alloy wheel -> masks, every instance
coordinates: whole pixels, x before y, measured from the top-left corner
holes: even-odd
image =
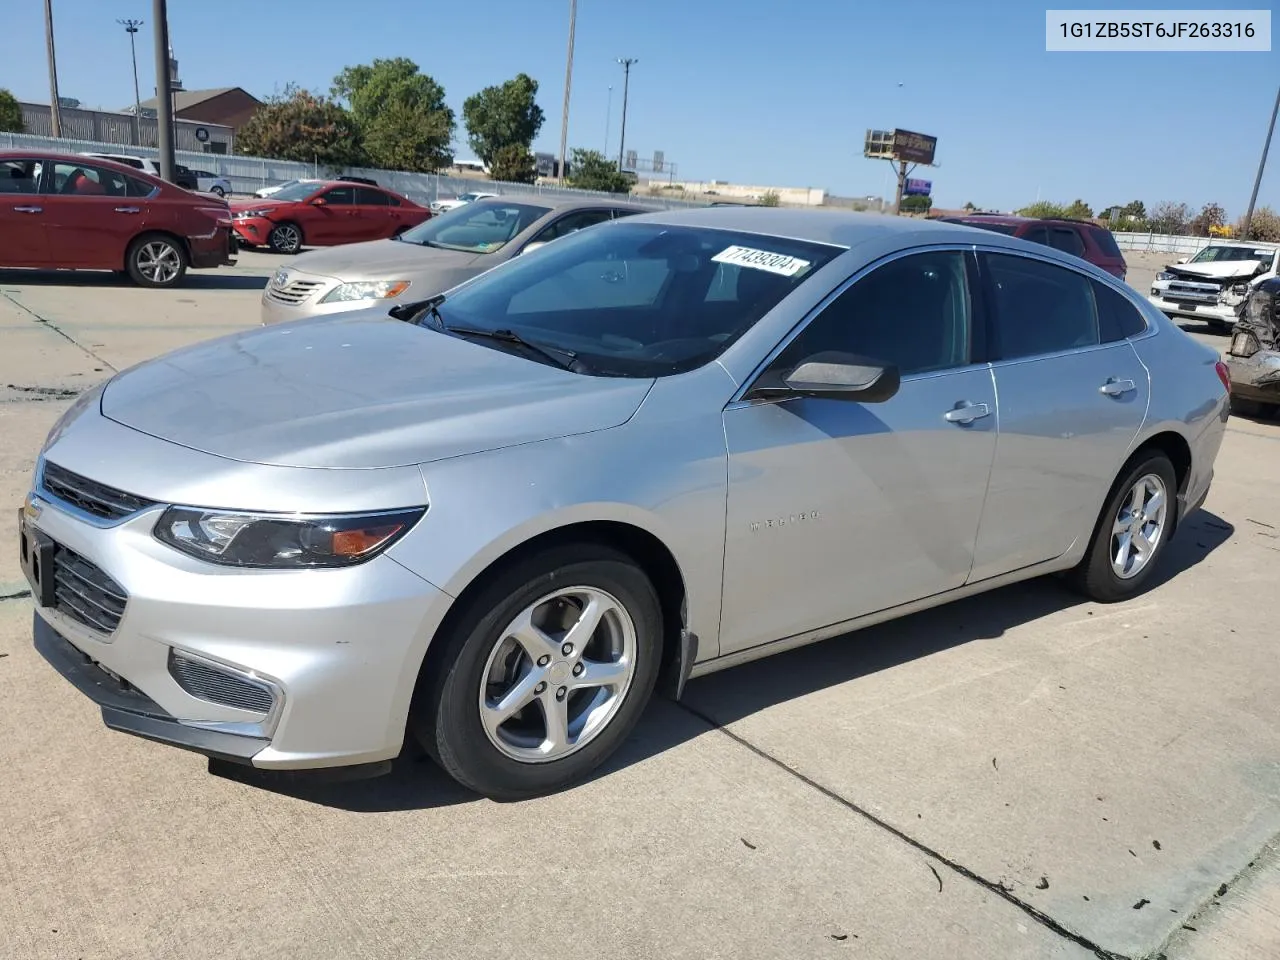
[[[1156,474],[1146,474],[1137,480],[1121,503],[1113,523],[1111,542],[1111,567],[1116,576],[1126,580],[1136,576],[1146,568],[1155,554],[1165,533],[1168,510],[1168,493],[1164,480]]]
[[[157,285],[163,285],[173,282],[181,271],[182,263],[181,254],[171,243],[161,240],[152,240],[142,245],[138,250],[135,261],[138,271],[150,282]]]
[[[530,604],[502,631],[485,664],[478,697],[481,723],[491,743],[505,755],[520,762],[536,763],[562,759],[581,749],[605,729],[623,704],[635,673],[637,644],[635,621],[621,603],[610,594],[593,586],[572,586],[547,595]]]
[[[301,247],[301,237],[299,229],[291,224],[281,224],[273,228],[271,237],[278,249],[285,253],[294,253]]]

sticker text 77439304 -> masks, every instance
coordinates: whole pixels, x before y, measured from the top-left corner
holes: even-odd
[[[810,261],[779,253],[739,246],[730,246],[710,259],[716,262],[761,270],[789,277],[795,276],[810,265]]]

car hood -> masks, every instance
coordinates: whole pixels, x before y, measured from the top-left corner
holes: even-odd
[[[409,465],[535,441],[606,429],[626,422],[638,408],[653,380],[586,377],[429,329],[390,319],[379,311],[339,318],[298,322],[229,336],[174,352],[128,370],[110,381],[100,402],[103,416],[146,434],[210,454],[245,462],[313,468],[371,468]]]
[[[371,279],[415,279],[419,277],[470,266],[482,259],[496,265],[495,256],[431,247],[395,240],[378,240],[334,247],[306,253],[296,258],[290,265],[298,270],[347,281]]]
[[[1237,278],[1248,278],[1254,276],[1261,269],[1261,262],[1257,260],[1234,260],[1228,261],[1176,264],[1165,269],[1176,274],[1184,274],[1191,278],[1202,278],[1219,280]]]
[[[231,211],[254,210],[263,210],[268,211],[291,205],[291,202],[275,200],[270,197],[247,200],[249,199],[230,201]]]

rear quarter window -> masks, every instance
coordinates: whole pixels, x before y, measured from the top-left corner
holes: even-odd
[[[1110,231],[1096,227],[1089,228],[1089,233],[1105,256],[1123,259],[1122,253]]]
[[[1147,324],[1145,319],[1134,305],[1123,296],[1103,283],[1093,280],[1095,301],[1098,311],[1100,338],[1101,342],[1113,342],[1140,334],[1146,330]]]

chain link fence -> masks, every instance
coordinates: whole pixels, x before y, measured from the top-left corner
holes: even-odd
[[[340,172],[365,177],[422,205],[468,192],[576,197],[617,197],[600,192],[576,189],[550,184],[523,184],[441,175],[352,167]],[[176,162],[195,170],[207,171],[229,179],[234,195],[251,195],[258,189],[296,179],[330,177],[335,171],[323,165],[244,156],[176,151]],[[56,139],[20,133],[0,133],[0,149],[24,149],[53,150],[65,153],[91,152],[124,154],[156,158],[159,152],[152,148],[80,140]],[[706,202],[647,195],[634,198],[647,205],[666,208],[707,206]]]

